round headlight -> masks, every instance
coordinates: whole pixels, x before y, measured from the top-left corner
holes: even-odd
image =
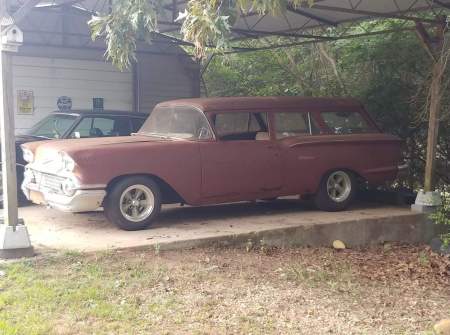
[[[30,163],[33,162],[34,158],[34,154],[33,153],[30,149],[24,148],[22,149],[23,153],[23,158],[26,162]]]
[[[35,182],[35,178],[34,174],[32,170],[28,168],[26,168],[24,172],[24,179],[25,181],[34,183]]]
[[[63,182],[61,186],[63,191],[65,195],[70,197],[74,195],[78,187],[78,185],[77,181],[71,178],[68,178]]]

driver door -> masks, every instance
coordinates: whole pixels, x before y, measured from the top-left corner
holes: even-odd
[[[228,112],[223,114],[217,113],[212,118],[216,133],[217,141],[200,142],[200,150],[202,166],[202,198],[223,202],[262,198],[275,193],[281,188],[281,168],[278,145],[270,140],[266,113],[246,112]]]

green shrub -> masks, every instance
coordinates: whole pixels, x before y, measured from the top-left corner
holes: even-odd
[[[441,225],[444,229],[444,233],[441,234],[441,238],[446,248],[450,245],[450,189],[448,188],[441,191],[442,201],[442,205],[437,212],[431,215],[431,217],[435,224]]]

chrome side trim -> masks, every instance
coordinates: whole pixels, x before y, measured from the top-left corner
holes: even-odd
[[[81,184],[83,185],[79,185],[78,189],[83,190],[104,189],[108,186],[105,184]]]
[[[398,169],[399,171],[403,171],[407,169],[408,169],[409,165],[406,163],[404,164],[398,165]]]

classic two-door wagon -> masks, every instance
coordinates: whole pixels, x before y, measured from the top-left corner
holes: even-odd
[[[395,179],[401,167],[401,140],[395,136],[383,134],[366,112],[361,104],[353,99],[335,98],[272,97],[237,97],[176,100],[162,103],[156,106],[140,130],[130,137],[66,140],[54,142],[27,143],[23,145],[24,156],[28,161],[22,188],[28,199],[39,204],[44,204],[64,211],[77,212],[91,211],[103,207],[107,218],[123,229],[130,230],[142,229],[153,223],[164,203],[185,203],[191,205],[201,205],[275,198],[282,196],[296,195],[313,197],[318,208],[329,211],[345,210],[354,199],[358,184],[364,182],[375,186]]]

